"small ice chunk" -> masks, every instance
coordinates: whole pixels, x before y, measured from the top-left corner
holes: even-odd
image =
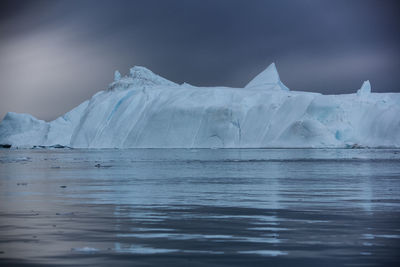
[[[239,251],[239,253],[244,254],[257,254],[263,256],[270,256],[274,257],[277,256],[281,256],[288,255],[288,252],[276,250],[254,250],[252,251]]]
[[[90,247],[84,247],[80,248],[72,248],[73,251],[80,252],[86,252],[90,253],[97,252],[98,250],[98,249]]]

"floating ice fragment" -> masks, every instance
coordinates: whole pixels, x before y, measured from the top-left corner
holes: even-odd
[[[280,256],[287,255],[288,253],[283,251],[275,250],[254,250],[252,251],[241,251],[238,253],[245,254],[256,254],[264,256]]]
[[[81,248],[73,248],[71,249],[72,251],[81,252],[93,253],[99,251],[98,249],[90,247],[83,247]]]

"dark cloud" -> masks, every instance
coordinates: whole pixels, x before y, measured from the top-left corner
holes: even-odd
[[[132,65],[143,65],[171,80],[205,86],[220,85],[241,87],[271,62],[275,60],[282,79],[291,89],[318,92],[329,94],[355,92],[363,81],[370,78],[374,92],[400,92],[400,86],[396,77],[400,70],[399,6],[396,1],[365,0],[309,1],[297,1],[285,0],[277,1],[193,0],[101,1],[97,0],[75,1],[20,1],[2,1],[0,12],[0,80],[2,84],[0,91],[0,117],[7,111],[26,112],[44,119],[52,119],[74,107],[97,91],[105,88],[112,79],[114,68],[125,74]]]

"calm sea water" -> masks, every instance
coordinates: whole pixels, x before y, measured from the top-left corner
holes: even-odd
[[[400,264],[400,150],[282,149],[200,149],[60,150],[0,150],[0,265],[50,264],[108,266],[112,265],[143,266],[268,266],[342,266],[346,265],[377,266]]]

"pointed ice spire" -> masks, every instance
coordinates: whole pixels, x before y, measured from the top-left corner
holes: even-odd
[[[245,88],[258,87],[264,87],[268,89],[272,89],[279,88],[283,90],[289,90],[281,81],[278,72],[276,68],[275,63],[271,63],[263,72],[260,73],[248,83],[245,87]]]
[[[369,80],[365,81],[364,81],[360,89],[358,90],[357,91],[357,95],[361,96],[363,95],[367,95],[371,93],[371,86]]]
[[[114,82],[116,82],[120,80],[121,78],[121,74],[117,69],[114,73]]]

